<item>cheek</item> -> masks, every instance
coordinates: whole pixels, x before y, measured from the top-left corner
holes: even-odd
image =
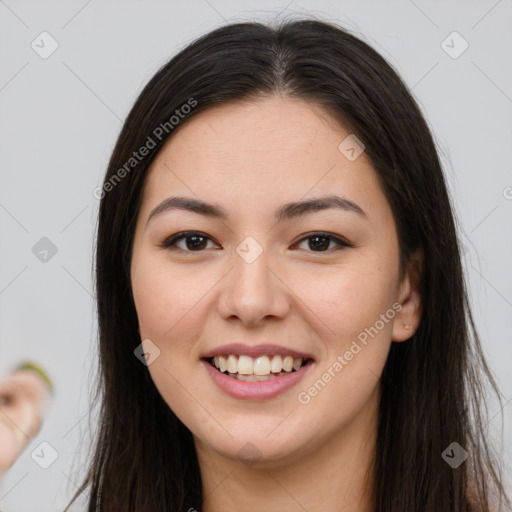
[[[329,328],[329,332],[322,340],[325,347],[325,356],[322,360],[317,374],[301,390],[304,394],[299,399],[300,403],[316,402],[313,407],[328,408],[334,403],[344,406],[333,415],[342,417],[360,407],[375,390],[390,348],[393,320],[396,315],[396,303],[393,309],[398,268],[395,264],[394,253],[391,249],[388,255],[381,253],[379,257],[372,255],[360,260],[356,264],[344,266],[337,272],[331,272],[330,279],[308,278],[310,286],[303,289],[307,296],[307,303],[313,307],[316,313]],[[390,257],[385,262],[383,256]]]
[[[335,269],[331,268],[326,272],[304,272],[300,280],[296,280],[296,286],[297,294],[307,306],[329,329],[329,338],[344,340],[348,338],[357,336],[362,330],[372,325],[392,307],[396,285],[397,273],[392,265],[387,266],[373,258],[369,258],[365,261],[361,261],[356,264],[341,266]],[[391,325],[386,323],[386,329],[390,330]]]
[[[185,424],[193,423],[202,413],[200,408],[191,407],[190,396],[185,390],[190,390],[195,396],[199,396],[199,392],[187,376],[195,356],[191,349],[192,341],[200,329],[202,324],[194,315],[195,308],[206,291],[199,287],[193,277],[186,272],[172,272],[169,263],[157,258],[148,257],[132,267],[132,288],[140,329],[141,340],[148,339],[158,347],[159,351],[158,357],[147,367],[156,388],[167,404]],[[208,418],[200,418],[206,422]]]
[[[142,263],[133,267],[132,272],[132,284],[133,294],[142,336],[162,343],[167,336],[172,334],[173,330],[178,329],[187,322],[187,317],[197,305],[204,294],[203,287],[197,285],[196,279],[188,272],[173,272],[171,266],[160,258],[148,258],[143,261],[141,257]]]

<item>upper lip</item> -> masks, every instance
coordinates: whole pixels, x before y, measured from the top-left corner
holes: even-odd
[[[204,353],[202,357],[206,359],[209,359],[215,356],[232,354],[239,355],[245,355],[255,357],[266,355],[270,356],[271,355],[292,356],[295,358],[301,358],[305,360],[314,358],[309,354],[285,347],[273,344],[246,345],[246,344],[235,343],[233,344],[228,344],[216,347]]]

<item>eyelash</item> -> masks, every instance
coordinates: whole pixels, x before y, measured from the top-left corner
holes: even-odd
[[[201,232],[191,231],[184,231],[176,234],[165,240],[163,243],[159,244],[159,247],[173,251],[178,251],[191,253],[198,252],[196,253],[204,252],[204,249],[196,251],[182,249],[177,247],[176,244],[180,240],[195,236],[212,240],[209,236]],[[321,238],[325,238],[335,242],[338,246],[333,250],[339,250],[343,248],[350,248],[354,247],[352,244],[344,240],[339,237],[327,232],[314,232],[300,239],[295,245],[299,244],[303,241],[317,237]],[[328,253],[332,252],[332,249],[324,251],[309,251],[307,252],[320,253]]]

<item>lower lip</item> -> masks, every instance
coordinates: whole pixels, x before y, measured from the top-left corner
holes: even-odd
[[[230,377],[226,374],[216,369],[207,361],[203,360],[205,366],[207,371],[215,383],[222,391],[231,396],[238,399],[251,400],[263,400],[275,397],[291,388],[298,383],[311,368],[313,361],[309,360],[302,368],[289,374],[265,381],[246,382]]]

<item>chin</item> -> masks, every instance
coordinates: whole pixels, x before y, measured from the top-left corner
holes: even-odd
[[[297,433],[287,430],[279,435],[277,430],[269,435],[272,429],[249,430],[246,426],[230,430],[232,437],[228,434],[212,437],[211,432],[204,432],[205,436],[198,437],[194,435],[196,447],[199,439],[203,449],[215,451],[224,458],[234,461],[238,461],[251,468],[267,469],[289,464],[311,451],[308,447],[307,439],[301,439]]]

